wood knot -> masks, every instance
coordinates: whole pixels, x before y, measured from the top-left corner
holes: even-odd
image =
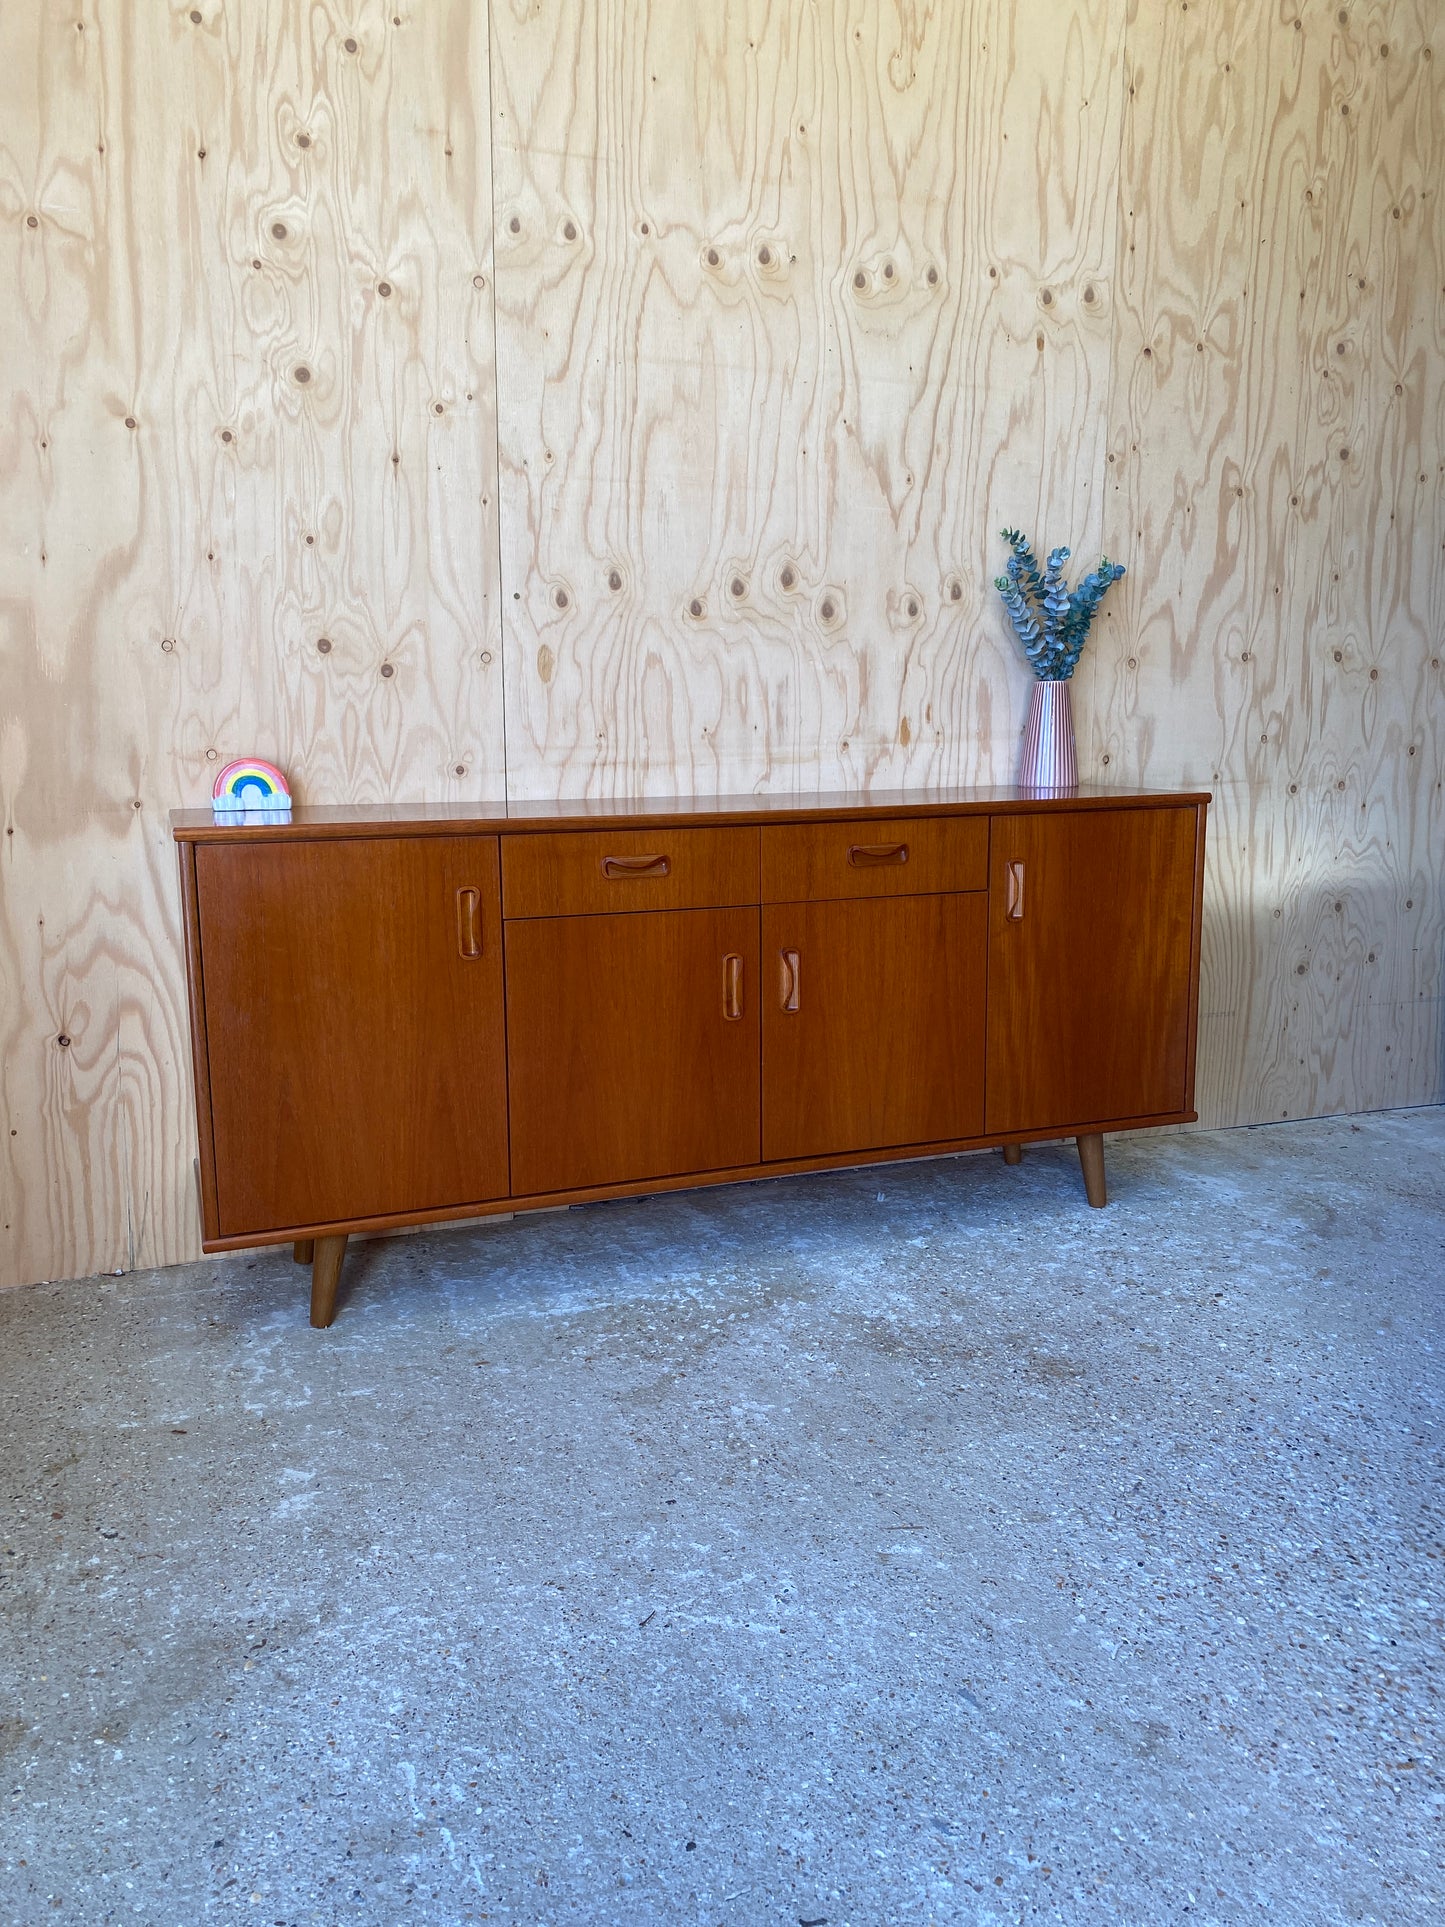
[[[577,228],[573,221],[569,220],[565,223],[564,230],[564,238],[569,242],[577,240]]]
[[[294,378],[297,383],[304,386],[311,380],[311,372],[306,365],[298,365],[294,371]]]
[[[689,604],[689,614],[695,619],[701,618],[704,612],[703,604],[699,598],[693,598]]]
[[[782,570],[780,576],[781,586],[786,590],[790,590],[794,587],[796,579],[795,573],[791,565],[786,565]]]
[[[278,221],[273,223],[271,230],[273,238],[280,240],[284,240],[287,236],[288,231],[286,225],[282,222]]]
[[[319,638],[316,645],[318,653],[325,655],[330,653],[333,647],[332,640],[324,636]]]
[[[622,586],[622,578],[618,570],[614,569],[608,573],[608,587],[615,592],[620,590]]]
[[[70,1047],[72,1041],[70,1036],[64,1033],[60,1033],[57,1038],[57,1042],[60,1048],[65,1049]]]
[[[353,55],[357,53],[358,49],[358,43],[355,37],[348,36],[344,41],[344,48],[347,53]]]
[[[383,662],[380,667],[380,674],[385,679],[391,679],[395,674],[395,666],[389,662]]]
[[[393,291],[392,286],[388,281],[384,280],[379,282],[377,291],[380,297],[384,299],[389,298]]]

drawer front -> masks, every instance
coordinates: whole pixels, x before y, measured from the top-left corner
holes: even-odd
[[[986,816],[873,819],[766,827],[761,831],[763,902],[791,902],[982,891],[987,888],[989,830]]]
[[[504,915],[509,919],[729,906],[759,902],[758,829],[658,829],[508,836],[502,839]]]

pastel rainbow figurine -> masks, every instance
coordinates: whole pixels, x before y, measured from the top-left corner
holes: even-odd
[[[228,763],[218,774],[213,785],[213,815],[219,821],[249,825],[290,821],[292,798],[283,773],[272,764],[258,758],[245,758]]]

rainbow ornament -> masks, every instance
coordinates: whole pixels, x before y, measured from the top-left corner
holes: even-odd
[[[213,814],[218,821],[252,824],[289,821],[292,799],[285,777],[274,765],[258,758],[244,758],[229,763],[218,773],[213,786]]]

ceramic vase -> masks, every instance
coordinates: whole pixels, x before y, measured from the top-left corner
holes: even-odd
[[[1037,680],[1033,686],[1023,740],[1019,785],[1023,789],[1056,791],[1076,789],[1078,780],[1074,729],[1071,704],[1071,686],[1068,680]]]

